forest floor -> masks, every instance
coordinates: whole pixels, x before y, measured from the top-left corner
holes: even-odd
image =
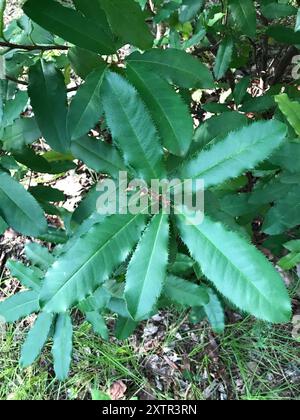
[[[54,379],[50,346],[46,347],[39,361],[31,367],[22,371],[18,365],[21,344],[34,318],[31,318],[12,326],[3,327],[0,336],[0,400],[41,400],[106,399],[108,395],[113,399],[172,400],[300,400],[300,342],[292,332],[293,325],[281,326],[274,326],[248,318],[235,321],[228,325],[224,334],[215,336],[206,323],[192,325],[188,321],[186,312],[161,313],[146,323],[142,324],[133,337],[121,343],[112,337],[107,343],[94,334],[87,323],[75,325],[73,362],[70,377],[66,382],[60,383]],[[12,286],[14,281],[4,278],[0,285]],[[111,318],[107,322],[111,327],[115,319]]]
[[[298,318],[294,317],[294,322],[284,326],[274,326],[248,317],[244,319],[233,311],[227,312],[227,326],[224,334],[215,335],[206,322],[194,325],[190,321],[187,311],[174,310],[160,313],[147,322],[142,323],[133,336],[128,340],[121,342],[112,337],[107,343],[94,334],[89,324],[82,322],[80,315],[75,313],[74,344],[72,368],[69,379],[63,383],[59,383],[54,376],[50,346],[46,346],[41,358],[30,368],[21,370],[18,363],[21,346],[30,327],[34,321],[34,315],[12,326],[0,325],[0,400],[41,400],[103,399],[109,396],[114,399],[185,400],[300,400],[300,325],[295,325]],[[13,294],[20,288],[19,282],[10,277],[8,270],[4,268],[5,259],[13,257],[24,260],[23,249],[27,239],[9,230],[4,236],[0,236],[0,300]],[[296,281],[293,292],[293,305],[296,313],[300,313],[300,282]],[[108,329],[113,330],[115,321],[114,317],[107,317]]]

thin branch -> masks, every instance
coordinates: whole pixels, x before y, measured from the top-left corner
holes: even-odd
[[[6,79],[7,80],[15,83],[18,84],[26,86],[28,86],[28,83],[25,81],[17,79],[11,76],[6,75],[5,77]]]
[[[78,90],[80,86],[73,86],[75,87],[68,88],[67,91],[68,92],[73,92]]]
[[[270,85],[274,85],[280,81],[284,75],[285,72],[288,66],[290,65],[293,58],[298,53],[298,49],[296,47],[292,46],[288,48],[287,52],[281,60],[275,70],[275,74],[273,78],[270,82]]]
[[[27,81],[25,81],[6,75],[6,80],[22,85],[27,86],[29,85]],[[73,92],[78,90],[79,86],[73,86],[75,87],[68,88],[67,91],[68,92]]]
[[[64,45],[26,45],[16,44],[8,42],[5,42],[1,41],[0,43],[0,47],[5,47],[11,49],[21,49],[29,51],[42,50],[40,51],[60,50],[65,50],[65,51],[69,49],[69,47]]]

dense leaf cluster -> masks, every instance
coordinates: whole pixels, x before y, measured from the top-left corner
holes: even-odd
[[[300,93],[291,66],[300,44],[300,15],[296,2],[268,0],[226,0],[222,1],[176,0],[75,0],[68,2],[29,0],[23,5],[24,15],[5,26],[2,21],[6,0],[0,0],[1,61],[4,72],[0,85],[0,234],[9,228],[31,238],[24,251],[31,266],[10,259],[7,266],[25,288],[0,303],[0,315],[7,322],[14,322],[33,313],[38,315],[22,349],[21,364],[25,367],[35,362],[48,338],[52,340],[55,372],[59,380],[68,376],[72,351],[72,312],[78,309],[105,341],[109,334],[105,319],[107,312],[117,314],[115,333],[120,340],[128,337],[142,320],[147,319],[166,306],[181,306],[189,309],[195,322],[208,318],[215,332],[222,333],[225,323],[225,308],[232,305],[236,309],[272,323],[289,322],[292,305],[280,274],[257,247],[261,244],[273,254],[282,268],[290,269],[300,262],[299,228],[300,120]],[[154,179],[205,180],[205,216],[202,222],[185,207],[178,207],[172,202],[172,215],[166,215],[160,202],[158,214],[151,216],[145,212],[104,216],[95,210],[99,194],[95,184],[72,213],[63,208],[64,194],[45,178],[54,180],[79,167],[83,162],[94,180],[106,177],[117,180],[120,172],[126,171],[130,179],[139,178],[149,184]],[[34,173],[39,174],[34,185],[30,182]],[[54,217],[60,221],[60,229],[53,223]],[[253,226],[258,224],[261,232],[253,232]],[[51,253],[43,244],[53,244]]]

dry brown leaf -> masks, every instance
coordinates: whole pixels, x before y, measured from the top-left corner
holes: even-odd
[[[109,394],[112,400],[121,400],[125,395],[126,389],[127,391],[127,386],[125,385],[123,381],[120,380],[113,383],[109,391]]]
[[[292,335],[294,339],[299,340],[300,340],[300,315],[295,315],[292,320],[293,328]]]

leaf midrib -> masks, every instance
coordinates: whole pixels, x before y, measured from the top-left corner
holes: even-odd
[[[52,11],[48,9],[48,11],[49,15],[45,14],[46,10],[42,11],[44,12],[43,14],[44,18],[49,19],[49,18],[53,20],[55,22],[61,25],[63,25],[78,36],[78,34],[81,38],[83,36],[90,41],[92,41],[92,43],[96,43],[99,47],[103,48],[104,46],[106,49],[106,42],[100,43],[101,38],[100,36],[96,39],[94,38],[88,33],[80,31],[75,27],[71,24],[69,24],[67,19],[63,21],[57,19],[55,15],[53,15]],[[102,34],[102,38],[106,37],[106,41],[111,41],[105,32],[103,30]],[[82,21],[86,20],[86,23],[90,23],[94,25],[95,24],[88,19],[89,18],[83,17]],[[97,26],[101,29],[102,32],[102,30],[101,26]],[[75,19],[78,17],[74,15]],[[81,18],[80,14],[78,18]]]
[[[76,133],[78,128],[81,124],[82,120],[86,119],[85,118],[85,114],[89,111],[90,104],[93,103],[96,98],[100,96],[100,89],[103,82],[104,76],[104,70],[93,91],[93,92],[85,106],[83,112],[82,110],[81,115],[74,128],[71,132]],[[74,116],[73,115],[70,108],[70,116]],[[84,83],[83,88],[84,90],[85,85]],[[85,82],[88,83],[88,80]],[[73,136],[74,135],[72,133],[72,138]],[[75,96],[74,101],[76,97],[77,96]],[[99,114],[101,113],[99,110]]]
[[[163,117],[165,117],[165,121],[166,121],[171,131],[171,134],[176,143],[178,152],[181,152],[181,145],[175,129],[173,126],[168,114],[157,98],[157,96],[152,93],[151,89],[149,89],[147,85],[142,78],[139,73],[135,70],[133,66],[130,66],[130,68],[136,75],[143,84],[145,89],[160,110]]]
[[[114,88],[113,84],[109,82],[109,84],[114,93],[115,97],[119,104],[123,114],[124,115],[129,126],[133,134],[136,139],[136,144],[138,147],[143,156],[147,166],[154,179],[159,178],[158,174],[156,173],[154,169],[150,164],[145,152],[140,142],[138,133],[137,133],[135,128],[131,123],[130,119],[124,107],[123,108],[123,104],[119,98],[118,93]]]
[[[249,147],[252,146],[256,146],[260,143],[263,143],[273,135],[277,133],[274,130],[274,132],[258,139],[258,141],[253,143],[252,145],[247,144],[243,145],[248,147],[241,148],[235,153],[225,157],[225,158],[217,162],[211,166],[200,172],[192,176],[194,180],[197,177],[202,176],[208,172],[212,171],[214,169],[218,166],[222,165],[228,161],[235,159],[240,155],[246,152]],[[191,159],[193,160],[185,165],[189,165],[190,162],[196,161],[197,157],[195,159]]]
[[[87,145],[83,142],[84,143],[78,143],[76,142],[77,147],[79,147],[83,149],[88,152],[88,153],[93,154],[98,158],[105,162],[107,164],[120,171],[124,170],[124,167],[120,167],[116,165],[114,161],[109,161],[111,160],[106,159],[104,155],[98,154],[97,150],[90,150]],[[115,149],[114,151],[116,151]],[[75,145],[75,142],[74,143]]]
[[[137,305],[136,303],[136,308],[135,317],[137,314],[140,310],[141,298],[144,294],[144,292],[146,288],[146,284],[153,259],[154,255],[154,250],[155,252],[157,242],[160,234],[162,224],[166,215],[162,214],[160,216],[161,218],[159,222],[155,236],[155,237],[149,260],[146,270],[145,277],[144,275],[145,280],[143,283],[142,287],[141,292],[139,295],[139,299]]]
[[[20,207],[18,203],[10,196],[5,191],[0,184],[0,189],[2,193],[6,196],[8,200],[12,202],[19,210],[24,216],[35,224],[36,224],[36,218],[32,217],[25,212],[22,207]],[[24,188],[25,193],[27,192],[29,194]],[[38,205],[37,202],[36,204]]]
[[[291,117],[287,115],[287,118],[290,123],[293,127],[297,134],[300,136],[300,119],[299,115],[293,107],[293,104],[300,112],[300,104],[297,102],[291,102],[293,101],[286,103],[286,108],[287,106],[288,112],[292,112],[292,117]],[[297,127],[294,127],[294,125],[297,125]]]
[[[30,300],[27,301],[14,306],[13,308],[9,308],[7,312],[9,314],[13,313],[13,314],[18,310],[22,308],[32,304],[33,303],[37,303],[38,306],[38,294],[36,294],[35,297]],[[32,294],[35,292],[28,291],[26,292],[20,292],[20,296],[23,294],[27,294],[27,296],[30,292]],[[2,302],[0,303],[5,303],[5,300]],[[17,296],[16,294],[15,296]]]
[[[142,63],[153,65],[159,65],[166,68],[174,70],[179,71],[182,73],[190,76],[195,80],[199,81],[200,79],[193,73],[186,70],[185,68],[173,66],[168,64],[164,62],[153,60],[148,60],[142,59],[144,60],[137,60],[131,59],[127,61],[129,62]],[[199,64],[203,64],[201,63],[196,63]]]
[[[103,251],[103,249],[107,246],[109,242],[113,241],[121,232],[137,219],[142,214],[137,214],[134,218],[130,219],[130,221],[124,225],[116,232],[108,238],[107,239],[104,244],[91,255],[77,270],[76,268],[76,272],[71,275],[68,280],[64,282],[62,286],[57,290],[47,302],[45,306],[45,309],[49,304],[49,302],[53,301],[58,294],[60,294],[69,283],[72,282],[73,278],[77,276],[97,255],[98,254]],[[88,234],[84,235],[87,236]]]
[[[246,24],[248,28],[248,30],[250,29],[249,33],[253,33],[253,29],[249,21],[248,20],[246,11],[243,6],[246,4],[242,2],[244,1],[242,0],[237,0],[236,5],[236,7],[240,8],[241,11],[243,16],[244,16],[244,21]]]
[[[53,117],[52,122],[54,122],[54,126],[57,138],[61,147],[65,149],[67,145],[64,143],[67,143],[67,131],[65,128],[64,133],[61,133],[61,127],[58,126],[58,119]],[[53,97],[53,95],[51,95],[51,89],[48,88],[52,86],[49,86],[48,81],[45,74],[44,69],[43,63],[41,63],[42,77],[45,88],[46,91],[49,96],[49,97]],[[43,103],[45,104],[49,114],[53,116],[53,108],[48,106],[47,100]],[[55,89],[55,93],[57,93],[57,89]],[[55,71],[57,71],[56,68]]]
[[[196,227],[198,226],[193,223],[193,219],[189,219],[184,213],[181,213],[182,216],[188,220],[189,220],[189,224],[192,225],[195,230],[202,236],[205,241],[209,243],[211,247],[218,251],[231,266],[239,273],[240,273],[241,277],[245,279],[247,284],[251,286],[257,292],[259,296],[263,297],[263,298],[270,307],[272,304],[265,295],[265,294],[260,291],[257,287],[240,269],[240,268],[235,265],[212,241],[211,239],[210,239],[200,230]],[[251,247],[250,243],[248,247]]]
[[[218,70],[216,76],[218,80],[221,78],[224,72],[223,67],[224,69],[224,63],[226,63],[227,56],[230,54],[229,47],[231,50],[232,44],[229,40],[227,40],[222,47],[223,47],[221,61],[218,68],[216,69]]]

